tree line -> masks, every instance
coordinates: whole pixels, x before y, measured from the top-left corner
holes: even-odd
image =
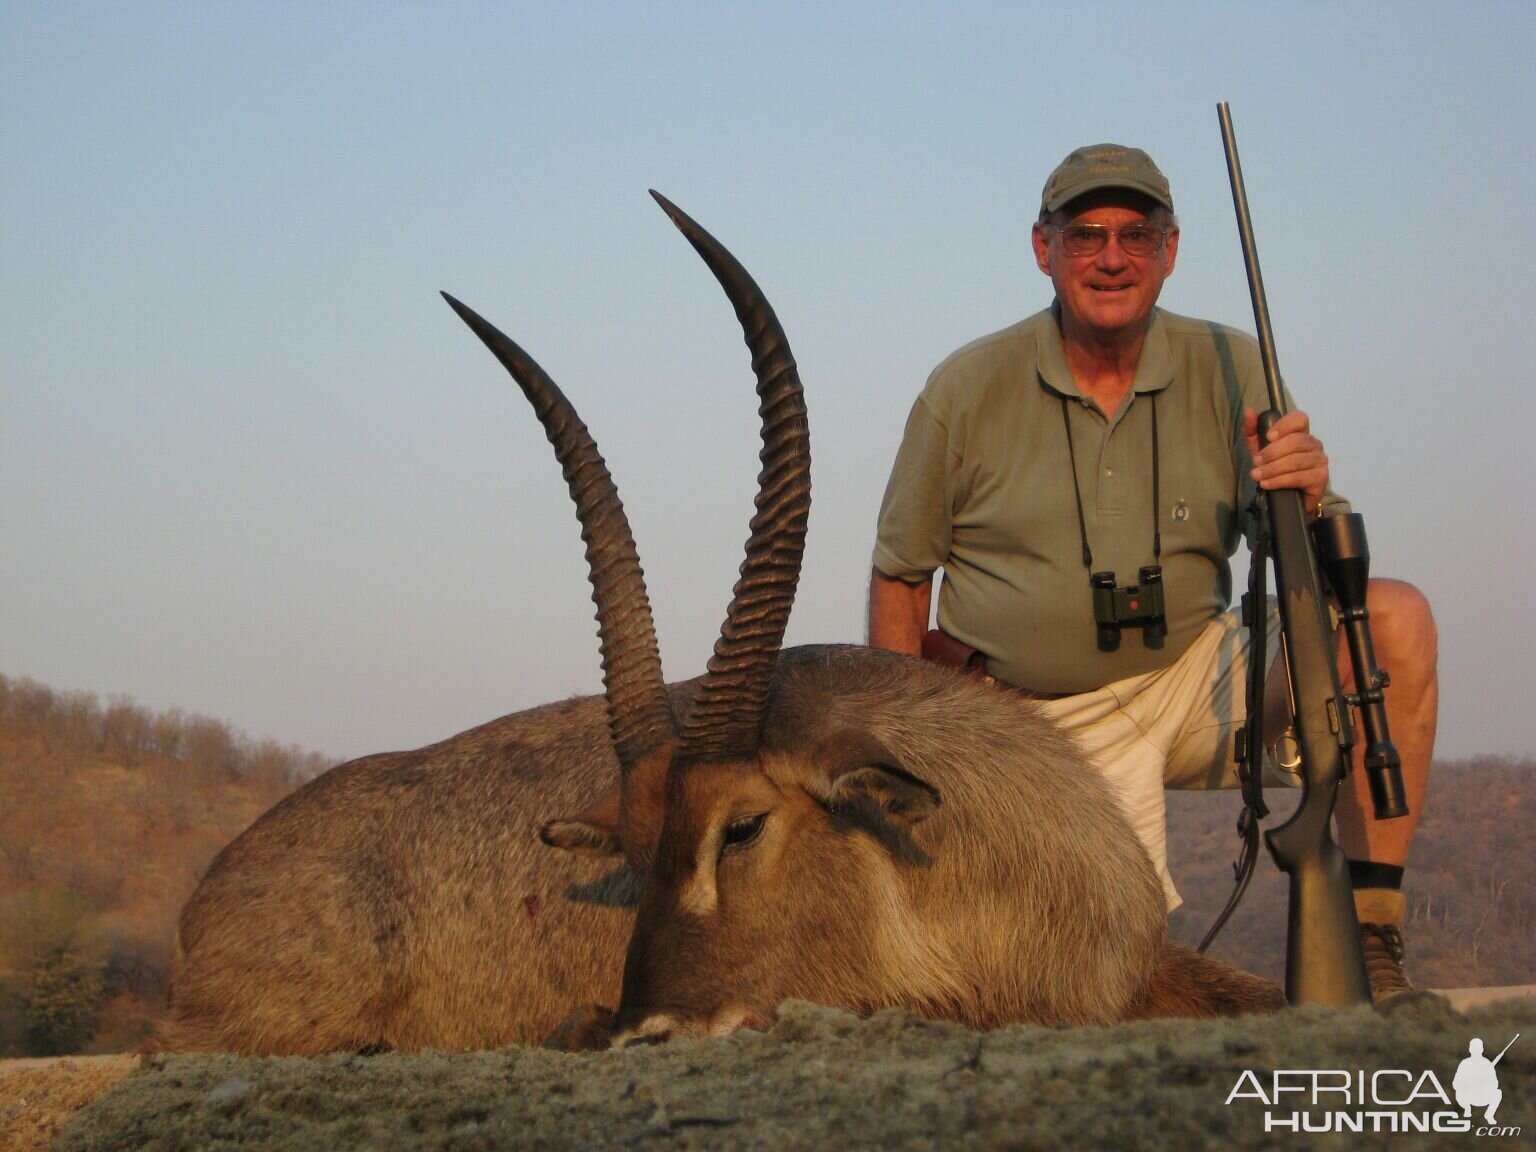
[[[9,678],[0,673],[0,722],[19,735],[38,738],[49,751],[112,757],[130,769],[156,757],[172,760],[231,778],[250,777],[297,784],[324,771],[331,763],[325,756],[270,739],[254,739],[231,727],[228,722],[174,708],[154,712],[140,706],[127,696],[113,695],[104,706],[96,695],[86,691],[56,690],[27,678]]]

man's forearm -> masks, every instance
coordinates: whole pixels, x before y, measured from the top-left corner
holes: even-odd
[[[870,645],[915,656],[921,655],[922,641],[928,627],[932,590],[932,578],[915,585],[889,577],[873,568],[869,596],[868,641]]]

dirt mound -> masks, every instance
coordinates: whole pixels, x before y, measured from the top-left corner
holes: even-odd
[[[77,1116],[54,1147],[61,1150],[251,1148],[330,1152],[340,1149],[613,1149],[641,1147],[780,1149],[801,1147],[899,1149],[959,1148],[1266,1147],[1290,1134],[1265,1131],[1265,1113],[1287,1120],[1299,1108],[1315,1122],[1360,1107],[1336,1093],[1313,1105],[1302,1093],[1272,1107],[1254,1095],[1258,1085],[1268,1094],[1275,1069],[1365,1070],[1404,1070],[1414,1079],[1386,1076],[1379,1099],[1415,1097],[1407,1109],[1383,1105],[1377,1111],[1460,1117],[1451,1083],[1472,1037],[1481,1037],[1492,1054],[1523,1032],[1497,1068],[1504,1096],[1497,1121],[1529,1131],[1536,1125],[1536,1002],[1524,1000],[1458,1014],[1443,1004],[1411,1007],[1390,1015],[1305,1009],[1238,1021],[1141,1023],[1105,1029],[1009,1028],[985,1034],[891,1010],[864,1021],[834,1010],[791,1002],[771,1032],[578,1055],[519,1049],[482,1053],[254,1059],[219,1056],[155,1057]],[[1368,1118],[1364,1134],[1338,1137],[1342,1146],[1402,1148],[1447,1137],[1372,1130]],[[1434,1095],[1427,1072],[1448,1098]]]

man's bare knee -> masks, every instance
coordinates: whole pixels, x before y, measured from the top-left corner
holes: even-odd
[[[1388,669],[1395,674],[1408,675],[1410,666],[1424,676],[1432,676],[1438,660],[1438,633],[1430,603],[1416,586],[1402,581],[1379,578],[1370,580],[1367,591],[1367,607],[1371,617],[1373,642]]]

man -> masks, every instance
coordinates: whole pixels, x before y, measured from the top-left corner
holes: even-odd
[[[915,655],[922,654],[936,569],[944,569],[935,639],[999,680],[1042,697],[1046,711],[1071,731],[1116,786],[1135,829],[1162,873],[1171,908],[1180,902],[1166,869],[1163,788],[1236,786],[1232,736],[1244,721],[1247,636],[1232,611],[1230,566],[1255,488],[1299,488],[1312,515],[1348,509],[1328,486],[1328,460],[1305,412],[1292,408],[1259,446],[1256,411],[1269,405],[1256,341],[1235,330],[1174,315],[1155,307],[1178,256],[1179,229],[1167,180],[1144,151],[1107,144],[1073,151],[1048,179],[1031,239],[1037,264],[1056,289],[1051,308],[958,350],[934,371],[912,410],[881,510],[870,595],[869,643]],[[1378,1004],[1412,989],[1402,970],[1403,870],[1425,793],[1437,714],[1436,631],[1427,601],[1409,584],[1372,579],[1367,596],[1379,662],[1392,676],[1386,704],[1412,815],[1378,823],[1373,818],[1360,740],[1336,809],[1339,838],[1350,865],[1372,994]],[[1160,565],[1166,629],[1129,627],[1101,639],[1089,576],[1110,570],[1118,587],[1141,584],[1141,570]],[[1270,673],[1271,736],[1285,728],[1283,674]],[[1352,670],[1341,646],[1339,669],[1349,691]],[[1125,596],[1129,608],[1146,614],[1145,597]]]

